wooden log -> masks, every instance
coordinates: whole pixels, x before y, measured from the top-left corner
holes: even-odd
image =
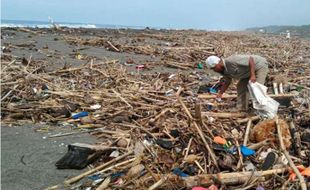
[[[183,186],[189,187],[198,186],[208,186],[213,184],[217,182],[219,182],[222,184],[229,185],[233,185],[242,184],[246,182],[251,179],[260,178],[262,178],[268,176],[287,172],[289,168],[282,168],[278,169],[274,169],[265,171],[259,171],[239,172],[225,173],[211,174],[207,174],[192,176],[184,178],[174,175],[170,175],[168,176],[168,180],[174,183],[177,183]]]
[[[238,113],[222,112],[202,112],[202,116],[207,117],[205,116],[211,117],[226,118],[235,118],[246,117],[246,113]]]

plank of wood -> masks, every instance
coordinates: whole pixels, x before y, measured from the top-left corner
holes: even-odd
[[[233,113],[231,112],[202,112],[202,116],[207,117],[207,116],[210,117],[226,118],[237,118],[246,117],[247,115],[246,113],[242,112],[236,112],[238,113],[234,112]]]

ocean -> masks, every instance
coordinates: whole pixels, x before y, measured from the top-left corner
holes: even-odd
[[[77,28],[103,28],[118,29],[122,28],[139,29],[143,29],[146,27],[138,26],[131,26],[115,25],[103,24],[83,23],[73,23],[65,22],[41,21],[37,21],[17,20],[11,20],[1,19],[1,28],[4,27],[19,27],[38,28],[52,28],[53,26],[52,22],[58,26],[60,27]]]

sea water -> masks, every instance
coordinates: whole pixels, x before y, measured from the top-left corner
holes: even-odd
[[[39,21],[18,20],[10,20],[2,19],[1,22],[1,28],[4,27],[19,27],[38,28],[52,28],[53,26],[53,24],[55,24],[59,27],[78,28],[105,28],[118,29],[122,28],[139,29],[143,29],[146,27],[136,26],[131,26],[115,25],[103,24],[83,23],[79,23],[61,22],[57,22]]]

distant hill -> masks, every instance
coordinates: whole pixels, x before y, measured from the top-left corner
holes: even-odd
[[[246,31],[250,31],[266,33],[277,34],[286,36],[287,31],[289,31],[292,37],[297,37],[306,38],[310,39],[310,23],[309,25],[295,26],[275,26],[277,25],[272,26],[258,27],[251,28],[247,28]]]

